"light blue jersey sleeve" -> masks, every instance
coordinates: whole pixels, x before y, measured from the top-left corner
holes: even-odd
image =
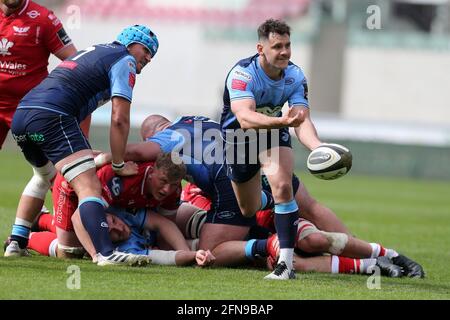
[[[108,212],[113,214],[122,219],[130,228],[134,229],[139,233],[143,231],[147,217],[147,210],[144,208],[138,210],[135,214],[131,214],[126,211],[125,209],[116,207],[109,207],[107,210]]]
[[[230,97],[230,101],[245,99],[255,99],[253,92],[254,86],[254,80],[252,75],[244,68],[238,65],[237,64],[230,72],[229,76],[228,76],[226,85],[229,92]]]
[[[161,149],[165,154],[172,151],[181,149],[185,142],[185,139],[183,135],[175,130],[166,129],[159,132],[146,140],[159,144]]]
[[[134,58],[130,55],[126,55],[115,63],[111,69],[109,73],[110,82],[111,90],[111,98],[115,96],[121,97],[131,102],[132,100],[132,94],[135,82],[136,76],[136,63]]]
[[[309,109],[308,94],[308,88],[307,81],[304,75],[300,71],[300,75],[302,76],[301,80],[297,83],[295,88],[293,92],[288,99],[288,101],[289,107],[296,106],[301,106],[308,107]]]

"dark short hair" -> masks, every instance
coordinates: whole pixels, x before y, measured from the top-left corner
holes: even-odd
[[[274,33],[282,35],[286,34],[290,36],[290,27],[285,22],[280,20],[268,19],[258,27],[258,38],[259,40],[264,39],[268,39],[270,33]]]

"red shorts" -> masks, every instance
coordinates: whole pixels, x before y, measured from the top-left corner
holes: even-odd
[[[0,102],[0,150],[2,146],[10,129],[13,116],[16,109],[16,107],[9,107],[3,106]]]
[[[52,197],[54,208],[54,216],[55,226],[62,229],[66,231],[74,231],[72,222],[71,218],[78,206],[78,198],[75,192],[61,174],[57,174],[55,179],[52,193]]]

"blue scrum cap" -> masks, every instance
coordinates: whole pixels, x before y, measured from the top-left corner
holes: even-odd
[[[121,32],[116,40],[127,47],[133,43],[139,43],[145,46],[151,53],[153,58],[158,50],[159,44],[158,40],[155,34],[147,27],[143,25],[134,25],[126,28]]]

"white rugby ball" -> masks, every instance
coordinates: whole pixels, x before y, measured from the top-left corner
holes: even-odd
[[[328,180],[336,179],[345,175],[350,171],[352,164],[352,155],[349,149],[339,144],[322,144],[311,152],[307,160],[307,167],[312,174],[319,179]]]

